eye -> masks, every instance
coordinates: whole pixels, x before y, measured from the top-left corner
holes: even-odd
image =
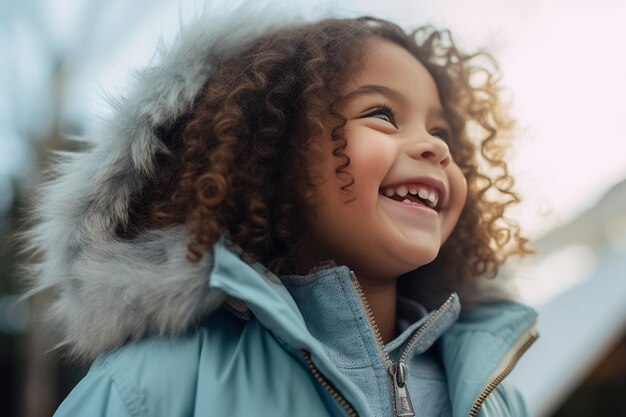
[[[445,128],[437,128],[432,130],[428,133],[432,136],[437,137],[445,142],[449,141],[450,140],[452,135],[449,129]]]
[[[395,117],[393,109],[388,105],[381,105],[374,108],[365,113],[362,117],[364,118],[369,117],[374,117],[382,120],[387,122],[391,124],[395,127],[397,127],[395,123]]]

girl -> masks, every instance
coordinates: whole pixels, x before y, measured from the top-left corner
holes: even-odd
[[[97,140],[90,152],[68,155],[42,193],[39,225],[30,234],[44,258],[37,267],[38,289],[56,286],[60,294],[49,312],[74,357],[94,362],[90,371],[60,407],[56,416],[481,416],[524,416],[526,411],[517,393],[502,381],[535,338],[535,312],[519,303],[486,296],[477,284],[481,277],[494,276],[507,255],[527,253],[518,228],[503,218],[504,208],[517,200],[503,155],[511,122],[503,111],[493,63],[486,53],[464,54],[456,48],[449,34],[425,27],[409,35],[392,23],[374,18],[328,19],[312,23],[248,24],[201,21],[184,30],[158,64],[143,71],[136,86],[94,134]]]

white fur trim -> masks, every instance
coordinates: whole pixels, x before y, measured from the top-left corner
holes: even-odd
[[[186,261],[186,240],[184,227],[149,233],[131,242],[122,242],[115,237],[115,227],[127,221],[127,210],[130,196],[137,191],[152,172],[154,154],[163,147],[155,134],[157,128],[171,123],[188,110],[213,70],[215,59],[243,46],[271,28],[293,24],[315,15],[315,10],[294,4],[282,8],[256,1],[227,6],[222,2],[214,2],[215,7],[206,6],[201,16],[183,27],[170,47],[160,46],[153,64],[138,72],[135,83],[124,98],[110,101],[112,115],[90,128],[84,141],[93,147],[85,153],[61,154],[53,172],[54,179],[44,184],[39,191],[39,198],[32,214],[35,226],[23,234],[38,262],[29,265],[32,282],[30,294],[54,287],[58,294],[48,314],[62,335],[61,345],[67,345],[70,353],[82,359],[92,360],[98,354],[149,334],[180,334],[220,305],[223,297],[207,290],[211,259],[210,253],[198,265]]]

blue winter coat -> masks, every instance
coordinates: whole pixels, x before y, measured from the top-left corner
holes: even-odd
[[[249,265],[221,243],[215,246],[214,261],[209,282],[214,290],[222,291],[229,297],[231,310],[221,309],[189,334],[175,338],[150,338],[98,357],[89,372],[61,406],[55,416],[91,416],[95,417],[152,416],[174,417],[195,416],[321,416],[367,415],[366,407],[334,366],[323,347],[310,333],[293,299],[285,287],[260,264]],[[526,410],[517,393],[502,381],[534,339],[535,312],[529,308],[514,302],[495,302],[484,304],[462,314],[458,321],[443,335],[438,346],[445,367],[454,417],[473,416],[526,416]]]

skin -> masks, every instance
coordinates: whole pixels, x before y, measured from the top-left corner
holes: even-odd
[[[313,167],[323,180],[305,216],[311,235],[306,241],[299,263],[305,271],[325,260],[332,259],[339,265],[347,265],[357,276],[385,343],[395,338],[397,277],[434,260],[443,244],[457,223],[467,197],[467,184],[462,172],[452,159],[446,141],[449,131],[435,82],[424,66],[403,47],[385,40],[371,39],[366,49],[362,68],[348,80],[342,92],[345,97],[340,111],[348,120],[344,130],[347,143],[345,152],[350,158],[349,170],[356,182],[346,191],[340,189],[347,179],[334,173],[339,161],[330,154],[334,144],[329,140],[332,123],[327,123],[329,129],[320,140],[325,140],[328,146],[327,158]],[[419,177],[430,177],[442,182],[446,195],[442,206],[437,212],[425,207],[411,207],[383,196],[381,188],[394,184],[398,185]],[[384,109],[384,105],[390,106],[392,110]]]

